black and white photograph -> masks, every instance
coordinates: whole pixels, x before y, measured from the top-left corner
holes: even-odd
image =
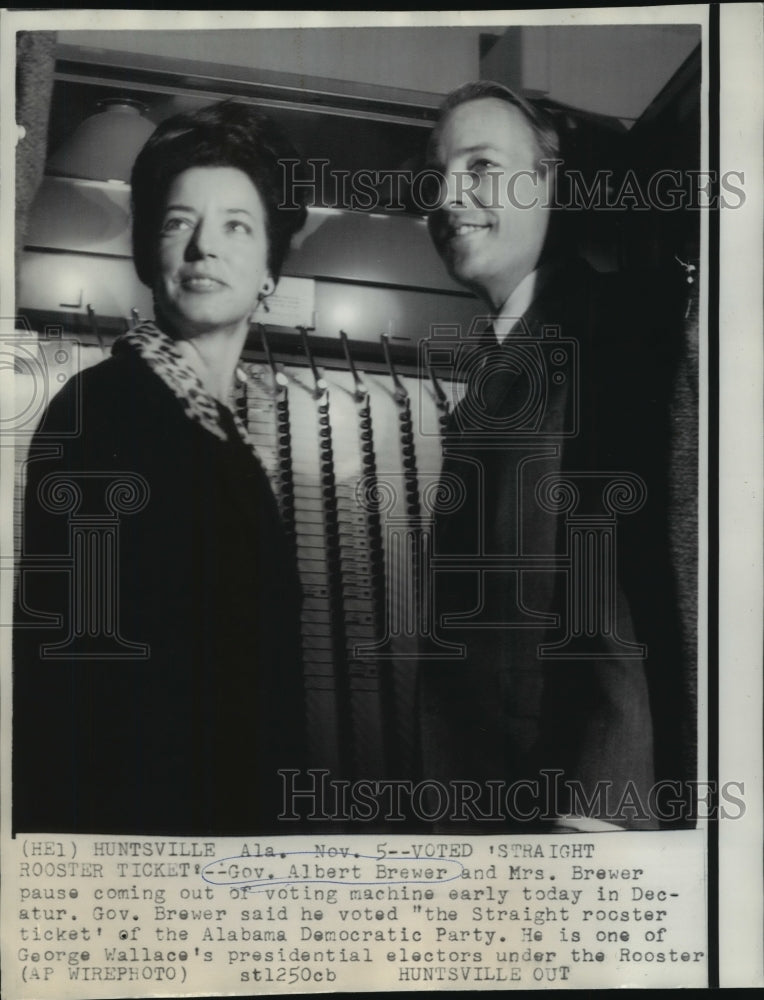
[[[761,722],[760,635],[760,489],[761,151],[744,143],[761,132],[761,6],[740,4],[443,13],[3,11],[3,184],[2,444],[3,964],[7,1000],[382,990],[735,986],[762,984],[760,891],[743,937],[729,920],[728,878],[760,884]]]

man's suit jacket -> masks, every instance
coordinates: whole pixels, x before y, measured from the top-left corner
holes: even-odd
[[[458,367],[466,378],[466,395],[453,414],[444,446],[443,484],[463,502],[434,520],[435,613],[441,639],[464,644],[465,658],[423,663],[419,678],[424,772],[429,778],[511,782],[543,777],[536,800],[527,788],[505,808],[520,821],[536,807],[542,818],[578,810],[565,788],[576,782],[589,798],[601,782],[610,782],[608,799],[591,813],[605,820],[630,793],[640,805],[616,819],[623,825],[656,826],[656,819],[641,813],[656,779],[686,779],[681,758],[691,724],[684,704],[674,577],[668,557],[667,477],[671,386],[681,340],[683,296],[652,278],[628,282],[614,275],[598,275],[582,262],[569,262],[557,270],[503,344],[484,353],[465,344]],[[550,781],[559,791],[549,800]],[[461,571],[457,556],[469,563]]]

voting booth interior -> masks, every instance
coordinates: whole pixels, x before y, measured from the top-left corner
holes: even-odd
[[[47,169],[32,206],[18,273],[17,382],[26,418],[18,423],[16,541],[19,546],[26,446],[50,396],[77,371],[108,357],[113,339],[153,315],[150,292],[136,278],[131,259],[129,161],[115,159],[103,138],[83,159],[74,147],[95,119],[135,138],[134,154],[154,126],[172,114],[228,98],[257,104],[278,120],[310,163],[304,182],[310,212],[260,324],[252,326],[238,372],[236,403],[270,479],[297,561],[303,590],[302,629],[305,698],[311,763],[345,779],[416,775],[420,769],[415,702],[416,663],[447,645],[433,610],[428,571],[430,524],[438,506],[442,431],[464,388],[448,361],[449,348],[464,340],[485,308],[447,276],[430,243],[424,213],[410,181],[423,166],[426,144],[442,94],[278,72],[58,42],[50,108]],[[691,280],[698,256],[697,215],[687,210],[642,212],[638,198],[657,169],[687,172],[699,167],[700,59],[695,38],[679,32],[674,64],[637,111],[605,114],[571,106],[529,76],[535,40],[517,30],[476,40],[476,74],[513,85],[546,107],[571,139],[584,169],[609,170],[608,191],[632,182],[635,195],[617,211],[580,211],[577,220],[578,251],[599,271],[614,271],[626,266],[683,267]],[[677,557],[688,561],[684,587],[687,729],[694,714],[694,626],[695,448],[685,437],[675,452],[679,468],[673,501],[686,512],[676,537]],[[690,372],[678,409],[695,405]],[[688,304],[688,337],[698,339]]]

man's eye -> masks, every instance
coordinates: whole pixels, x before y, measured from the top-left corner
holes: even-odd
[[[485,173],[490,170],[497,169],[498,165],[493,161],[484,158],[480,158],[472,162],[470,166],[471,171],[478,174]]]

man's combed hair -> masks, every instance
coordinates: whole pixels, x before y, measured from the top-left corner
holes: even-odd
[[[439,122],[443,121],[450,111],[461,105],[471,101],[487,98],[495,98],[516,107],[522,113],[533,132],[539,152],[539,157],[535,167],[542,167],[545,160],[554,160],[558,158],[560,150],[560,137],[553,121],[544,111],[503,85],[492,81],[479,81],[465,84],[448,94],[439,108]]]
[[[293,167],[301,160],[294,147],[278,125],[266,115],[249,105],[224,102],[194,112],[178,114],[161,123],[139,153],[132,170],[132,238],[134,262],[138,276],[144,284],[153,287],[158,237],[168,191],[173,180],[184,171],[193,167],[231,167],[243,171],[254,184],[262,200],[265,211],[269,252],[268,263],[273,279],[278,280],[293,235],[303,227],[307,215],[302,188],[286,190],[287,179],[300,175]],[[283,169],[285,161],[291,161],[290,169]]]

